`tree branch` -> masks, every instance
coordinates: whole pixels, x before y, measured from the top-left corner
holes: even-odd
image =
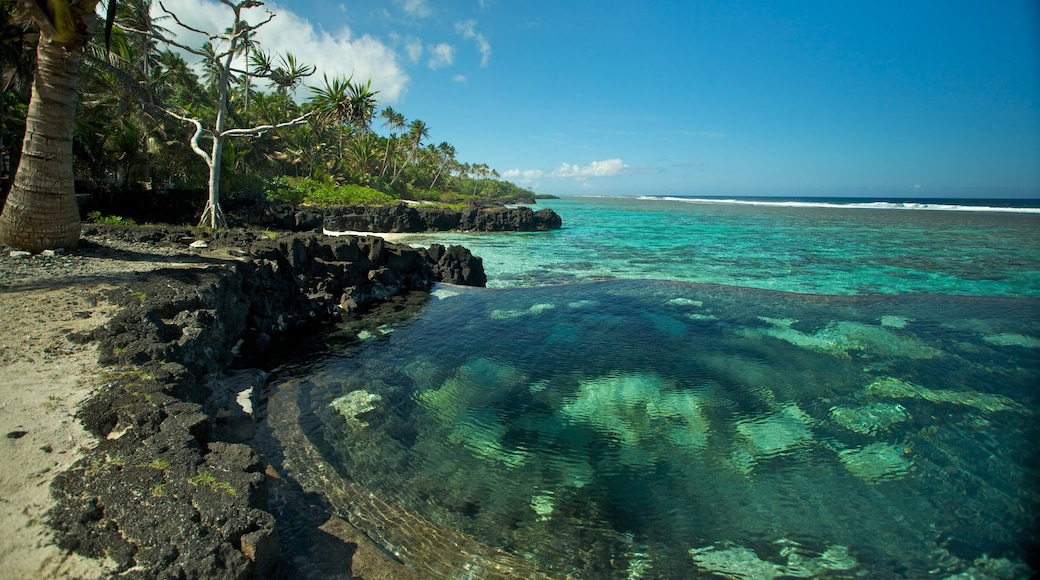
[[[222,137],[258,137],[267,131],[304,124],[313,113],[308,113],[289,121],[277,124],[264,125],[246,129],[234,129],[226,130],[222,133]]]
[[[212,166],[213,161],[210,156],[199,144],[199,140],[204,132],[206,132],[199,120],[181,115],[169,109],[162,109],[168,114],[176,118],[185,122],[192,123],[196,129],[194,134],[191,139],[190,144],[193,151],[198,155],[204,159],[208,166]]]
[[[167,9],[160,0],[159,4],[162,10],[167,14],[172,17],[177,24],[190,31],[204,36],[211,40],[216,40],[220,38],[220,36],[194,28],[185,24],[179,19],[177,15]]]

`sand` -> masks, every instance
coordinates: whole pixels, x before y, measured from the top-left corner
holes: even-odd
[[[0,567],[5,578],[96,578],[106,574],[103,563],[67,552],[55,545],[51,530],[46,524],[46,511],[55,504],[50,493],[50,483],[55,476],[70,467],[81,455],[81,450],[96,443],[73,416],[77,406],[100,387],[100,368],[96,363],[96,344],[79,344],[69,339],[72,333],[90,331],[108,321],[116,309],[99,296],[103,286],[65,285],[48,284],[41,287],[0,288],[0,522]]]

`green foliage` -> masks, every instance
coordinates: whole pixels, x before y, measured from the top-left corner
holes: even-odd
[[[360,204],[367,205],[374,205],[394,202],[396,198],[372,188],[355,184],[339,185],[329,175],[322,180],[294,177],[281,177],[270,180],[266,194],[269,199],[288,203],[327,206]]]
[[[120,216],[102,216],[101,211],[94,211],[87,214],[87,221],[95,224],[110,225],[137,225],[134,220],[128,218],[124,218]]]

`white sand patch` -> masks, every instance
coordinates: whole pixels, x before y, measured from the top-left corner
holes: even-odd
[[[360,237],[371,236],[383,238],[385,240],[395,242],[414,234],[400,233],[378,232],[352,231],[335,231],[324,229],[322,234],[335,237],[344,236],[353,236]]]
[[[0,291],[0,467],[0,560],[3,564],[3,576],[11,578],[96,578],[108,575],[101,562],[68,553],[55,545],[51,530],[45,525],[46,513],[55,503],[50,494],[50,482],[82,456],[81,450],[97,444],[74,417],[77,407],[101,386],[94,344],[75,344],[68,339],[71,333],[93,330],[109,320],[117,308],[104,302],[96,302],[98,288],[65,287]]]

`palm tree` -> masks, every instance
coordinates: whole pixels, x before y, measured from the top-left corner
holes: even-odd
[[[384,155],[383,166],[379,176],[382,177],[389,165],[389,158],[392,146],[396,145],[397,135],[392,131],[396,130],[401,131],[405,126],[405,117],[396,111],[391,106],[387,106],[380,112],[379,117],[385,119],[383,127],[390,130],[387,139],[386,149]]]
[[[433,190],[437,181],[444,169],[448,169],[449,175],[456,162],[455,159],[456,151],[455,147],[446,142],[442,142],[436,149],[441,161],[429,189]]]
[[[72,159],[72,139],[76,109],[79,66],[85,48],[90,41],[98,0],[52,0],[48,2],[16,0],[40,31],[37,47],[37,64],[26,122],[26,131],[21,158],[12,187],[0,216],[0,244],[32,251],[61,248],[73,249],[78,243],[81,225],[75,195]],[[110,0],[106,24],[109,31],[115,16],[116,0]]]
[[[324,75],[324,87],[310,87],[314,94],[310,100],[317,122],[322,126],[330,128],[335,132],[338,143],[337,152],[337,162],[343,163],[345,148],[345,141],[354,132],[361,136],[369,135],[371,122],[376,106],[375,96],[379,91],[371,91],[371,80],[364,83],[354,83],[351,78],[343,79],[335,76],[331,81]],[[349,125],[351,131],[344,131],[344,125]]]
[[[405,162],[391,180],[391,185],[395,182],[401,171],[412,161],[419,150],[423,139],[429,137],[429,129],[423,120],[415,119],[408,125],[409,131],[407,135],[409,150]]]

